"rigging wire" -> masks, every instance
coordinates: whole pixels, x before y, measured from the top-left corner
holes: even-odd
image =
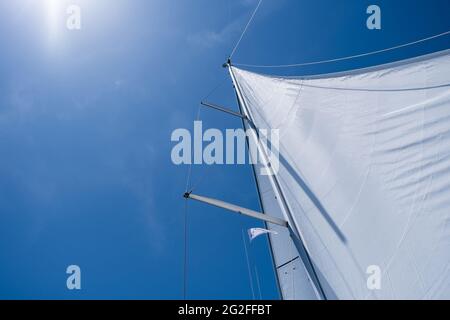
[[[192,192],[194,188],[196,188],[203,179],[205,174],[198,179],[196,183],[192,184],[191,185],[192,175],[192,165],[193,167],[192,160],[190,164],[189,164],[186,182],[185,192]],[[201,101],[205,101],[224,84],[227,79],[227,78],[222,79],[217,85],[212,88],[209,92]],[[195,121],[199,121],[200,120],[201,112],[201,106],[199,103],[196,116]]]
[[[210,90],[208,94],[203,98],[203,101],[207,100],[211,95],[225,83],[228,79],[227,77],[224,77],[216,86],[211,89],[213,90]]]
[[[243,37],[252,21],[261,4],[263,0],[259,0],[259,1],[248,22],[240,36],[240,37],[234,47],[229,57],[231,59],[238,47]]]
[[[184,239],[183,279],[183,295],[185,301],[187,297],[187,284],[188,276],[187,272],[188,264],[188,200],[186,197],[185,199],[183,217]],[[192,160],[188,167],[185,188],[185,192],[192,192],[193,188],[197,186],[203,178],[204,176],[192,186],[191,184],[192,176],[192,169],[193,165]],[[212,88],[209,93],[205,96],[204,100],[208,99],[218,88],[222,86],[226,79],[225,77],[219,84]],[[196,121],[200,121],[201,109],[200,103],[197,108],[196,117]]]
[[[212,165],[207,165],[207,167],[196,181],[191,184],[188,185],[187,188],[190,191],[192,191],[198,187],[207,175],[209,171],[210,167],[212,167]],[[216,85],[201,101],[205,101],[225,83],[227,79],[226,77]],[[199,105],[196,121],[199,121],[200,117],[201,105]],[[190,179],[192,178],[191,176]]]
[[[188,200],[186,197],[185,201],[184,210],[184,252],[183,273],[183,297],[185,301],[187,298],[187,272],[188,256],[187,235],[187,228],[188,208]]]
[[[259,277],[258,270],[255,264],[255,270],[256,282],[259,295],[259,300],[262,300],[262,295],[261,290]]]
[[[213,166],[209,164],[202,174],[197,180],[194,184],[193,182],[191,189],[190,187],[190,190],[198,189],[196,188],[202,183],[204,179],[207,175],[210,170],[209,169]]]
[[[187,172],[186,184],[185,188],[185,192],[190,192],[193,190],[190,190],[191,181],[193,162],[192,164],[192,160],[189,164]],[[200,105],[198,105],[196,119],[196,121],[198,121],[200,117],[200,113],[201,109]]]
[[[306,66],[322,64],[347,60],[376,54],[397,49],[427,41],[433,39],[450,34],[450,30],[445,32],[411,42],[395,46],[374,51],[360,54],[353,55],[337,58],[325,60],[316,61],[300,63],[291,64],[273,65],[256,65],[250,64],[232,63],[236,66],[258,68],[274,68],[295,67]]]
[[[246,256],[247,265],[249,278],[252,294],[253,300],[255,300],[255,292],[254,290],[253,279],[250,264],[247,246],[246,242],[246,238],[244,230],[242,220],[241,222],[241,226],[242,226],[241,230],[242,232],[242,236],[245,254]]]

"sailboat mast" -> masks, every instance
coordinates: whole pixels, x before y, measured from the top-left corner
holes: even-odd
[[[289,223],[288,228],[291,234],[291,237],[301,257],[310,278],[313,284],[317,294],[320,299],[325,300],[327,299],[324,291],[322,287],[309,254],[304,244],[299,230],[296,224],[289,206],[284,196],[279,182],[275,175],[271,166],[268,166],[271,172],[268,176],[269,180],[276,195],[277,200],[285,218]],[[224,66],[228,67],[228,68],[236,93],[241,114],[252,123],[254,123],[251,114],[246,105],[245,101],[242,96],[241,90],[233,72],[230,59]],[[260,147],[260,142],[256,132],[252,130],[251,135],[255,142],[259,153],[264,159],[266,164],[270,162],[264,148]]]
[[[282,300],[284,299],[283,291],[281,287],[280,282],[279,276],[277,271],[277,267],[274,256],[273,251],[273,245],[269,236],[268,241],[270,249],[270,254],[273,266],[275,270],[275,274],[277,287],[279,295]],[[259,202],[261,210],[265,213],[264,204],[262,200],[260,187],[259,182],[257,178],[256,170],[254,164],[251,165],[254,180],[257,192]],[[237,91],[235,90],[238,105],[240,113],[240,117],[242,124],[243,129],[246,130],[246,123],[249,119],[244,115],[242,113],[242,108],[240,102],[239,96],[237,95]],[[227,63],[222,64],[225,69],[231,65],[231,61],[232,60],[228,59]],[[248,140],[248,136],[246,136],[247,147],[250,148],[249,142]],[[264,226],[267,230],[267,223],[268,222],[264,221]],[[233,76],[232,78],[233,84],[235,88]]]

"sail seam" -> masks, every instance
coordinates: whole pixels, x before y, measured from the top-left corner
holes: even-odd
[[[299,259],[299,256],[297,256],[284,263],[276,267],[278,269],[279,269],[285,266],[298,259]]]

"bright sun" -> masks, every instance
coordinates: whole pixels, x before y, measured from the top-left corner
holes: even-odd
[[[57,36],[58,26],[58,25],[61,20],[61,1],[57,0],[45,0],[45,7],[47,18],[47,23],[49,35],[50,38],[53,39]]]

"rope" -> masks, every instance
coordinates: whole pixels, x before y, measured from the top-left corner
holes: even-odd
[[[259,0],[258,4],[253,12],[253,13],[250,18],[239,39],[233,49],[229,57],[231,59],[238,47],[243,37],[252,21],[261,4],[263,0]]]
[[[292,64],[276,65],[262,65],[242,64],[234,63],[235,66],[247,67],[260,68],[273,68],[294,67],[305,66],[323,64],[333,62],[348,60],[361,57],[372,55],[384,52],[393,50],[412,45],[427,41],[436,38],[446,35],[450,33],[450,30],[442,33],[435,35],[422,39],[407,43],[387,48],[371,52],[354,55],[339,58],[324,60],[309,62]]]

